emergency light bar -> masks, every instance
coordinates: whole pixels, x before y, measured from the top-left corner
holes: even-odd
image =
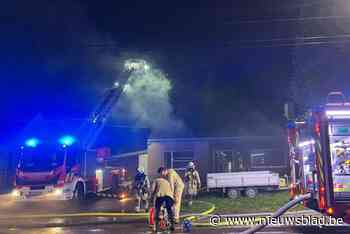
[[[76,140],[73,136],[67,135],[64,136],[59,139],[59,143],[64,147],[70,146],[74,144]]]
[[[350,110],[328,110],[327,112],[326,110],[326,115],[329,116],[348,116],[350,119]]]
[[[38,139],[36,138],[29,138],[31,139],[27,139],[25,142],[25,145],[28,147],[34,148],[37,147],[38,144],[40,143]]]

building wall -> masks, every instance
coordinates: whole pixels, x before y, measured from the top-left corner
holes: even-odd
[[[243,161],[243,170],[253,171],[256,170],[268,170],[276,172],[283,174],[287,173],[287,155],[286,146],[288,145],[283,143],[284,139],[278,138],[260,137],[262,138],[256,137],[258,138],[249,138],[226,140],[222,140],[218,139],[210,142],[210,154],[211,166],[208,172],[217,172],[217,165],[222,161],[215,159],[215,153],[219,152],[228,151],[235,155],[236,158],[241,158]],[[263,163],[258,166],[256,160],[253,160],[253,155],[262,155]]]
[[[140,167],[144,169],[146,173],[147,171],[148,173],[148,154],[144,153],[146,154],[142,154],[138,155],[138,167]]]
[[[189,142],[183,141],[170,141],[168,142],[153,142],[148,145],[148,174],[153,177],[157,177],[157,171],[160,166],[167,166],[165,160],[164,154],[174,152],[184,152],[189,151],[193,152],[193,161],[201,165],[198,167],[209,168],[208,155],[208,150],[209,148],[207,142],[200,142],[202,141],[195,142],[187,141]]]
[[[206,181],[206,175],[209,171],[212,163],[210,159],[210,144],[209,146],[208,142],[194,142],[195,148],[195,159],[194,161],[201,178],[201,181]]]
[[[152,178],[158,177],[157,169],[161,166],[169,167],[169,156],[176,159],[176,154],[183,152],[190,152],[193,157],[190,161],[194,161],[200,173],[202,181],[205,182],[207,173],[214,172],[218,172],[219,164],[224,162],[215,155],[218,152],[232,152],[232,154],[239,152],[244,160],[244,166],[243,171],[260,170],[268,170],[280,173],[281,175],[288,174],[287,153],[284,149],[283,139],[263,138],[198,138],[176,139],[167,139],[149,140],[148,144],[147,153],[135,154],[130,153],[128,157],[115,157],[107,163],[108,165],[122,167],[126,168],[131,176],[135,175],[136,169],[139,165],[143,165],[147,174]],[[252,154],[263,155],[263,160],[265,164],[261,166],[251,165]],[[184,163],[177,163],[173,161],[171,165],[183,165],[180,170],[181,175],[188,162]],[[231,172],[235,172],[234,167]]]
[[[193,159],[201,175],[202,180],[206,181],[206,174],[212,172],[217,172],[218,164],[223,162],[215,157],[215,152],[230,151],[234,153],[240,152],[239,153],[244,161],[244,171],[257,170],[268,170],[280,173],[282,175],[288,173],[287,154],[284,145],[283,138],[256,137],[254,138],[213,138],[209,139],[205,138],[187,139],[168,139],[150,140],[148,146],[148,174],[152,176],[152,177],[157,176],[157,169],[161,166],[167,166],[163,156],[167,152],[193,151]],[[253,154],[263,155],[263,160],[264,165],[259,166],[251,164]]]
[[[156,177],[157,175],[157,168],[158,168],[163,165],[164,165],[164,160],[162,156],[163,148],[162,144],[155,143],[153,144],[148,145],[147,154],[148,152],[148,169],[147,174],[152,177]]]
[[[12,189],[13,185],[15,171],[15,167],[13,164],[11,154],[5,150],[0,150],[0,192],[6,192]]]

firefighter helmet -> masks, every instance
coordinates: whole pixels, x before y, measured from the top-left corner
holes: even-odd
[[[193,162],[189,162],[188,164],[188,168],[190,168],[194,169],[195,165]]]
[[[145,171],[143,167],[139,167],[137,170],[138,172],[142,173],[146,172]]]

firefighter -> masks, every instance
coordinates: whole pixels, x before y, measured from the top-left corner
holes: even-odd
[[[160,212],[163,204],[165,205],[170,223],[170,229],[171,231],[175,230],[174,215],[173,211],[174,201],[173,192],[170,184],[168,180],[167,179],[166,172],[166,168],[162,167],[161,166],[158,170],[160,177],[156,179],[153,183],[152,188],[152,194],[151,196],[154,201],[155,213],[155,228],[158,233],[159,230]]]
[[[162,172],[162,176],[166,177],[168,180],[170,184],[174,199],[175,204],[174,205],[174,211],[175,223],[179,223],[180,221],[180,213],[182,197],[183,192],[184,188],[184,184],[181,178],[178,174],[174,169],[164,169]]]
[[[185,174],[186,190],[186,194],[189,200],[188,203],[191,207],[194,198],[196,198],[199,188],[200,190],[201,184],[200,177],[198,172],[195,168],[195,164],[193,162],[189,162],[188,167],[187,165],[187,170]]]
[[[150,182],[148,177],[145,173],[143,167],[142,169],[141,167],[137,169],[137,173],[134,179],[134,187],[136,191],[136,193],[137,205],[135,210],[138,212],[144,207],[145,210],[148,211],[149,205],[149,198],[150,186]]]

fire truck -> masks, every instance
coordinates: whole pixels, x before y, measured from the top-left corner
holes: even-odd
[[[108,148],[93,148],[94,143],[100,134],[105,125],[106,120],[124,89],[125,85],[116,82],[113,87],[107,91],[105,97],[85,122],[74,131],[70,132],[61,132],[61,135],[56,138],[32,136],[27,138],[20,147],[18,155],[18,165],[16,169],[15,184],[15,188],[12,193],[14,197],[24,200],[46,199],[63,200],[68,200],[72,199],[81,200],[85,199],[87,194],[97,194],[106,191],[119,192],[121,198],[125,197],[124,191],[121,187],[126,177],[126,169],[106,167],[104,161],[110,153]],[[125,77],[129,78],[131,71],[128,71]]]
[[[341,218],[349,224],[350,218],[349,214],[350,212],[350,104],[341,92],[333,92],[328,95],[326,104],[315,109],[309,111],[300,117],[289,120],[287,129],[288,133],[289,155],[291,171],[291,180],[290,191],[291,199],[303,194],[311,193],[311,199],[307,200],[303,202],[304,206],[330,216]]]
[[[31,138],[26,141],[24,146],[21,147],[18,165],[16,169],[15,188],[12,195],[21,199],[34,199],[49,198],[61,200],[62,199],[83,199],[87,192],[96,192],[97,184],[95,175],[96,161],[95,152],[91,151],[84,152],[73,145],[73,142],[66,145],[54,144],[49,144],[38,138]],[[64,136],[68,138],[73,141],[73,136]]]

